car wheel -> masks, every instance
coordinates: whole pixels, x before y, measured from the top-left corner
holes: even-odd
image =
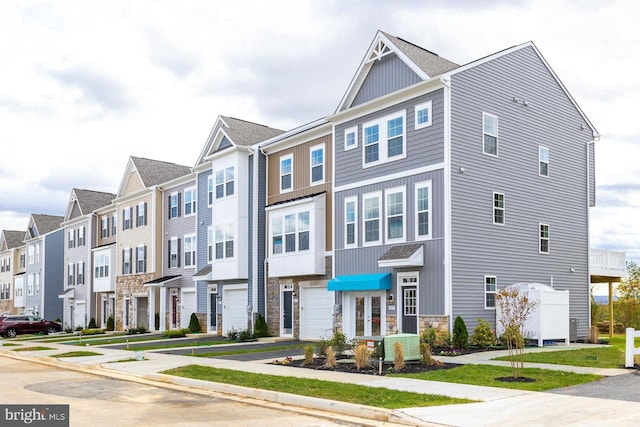
[[[8,328],[6,333],[8,337],[12,338],[17,336],[17,330],[12,328],[9,329]]]
[[[57,332],[57,329],[55,327],[49,326],[45,331],[46,334],[52,334]]]

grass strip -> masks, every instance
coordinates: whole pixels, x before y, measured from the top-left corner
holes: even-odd
[[[68,357],[72,357],[93,356],[99,356],[103,354],[89,351],[74,351],[72,352],[68,352],[56,355],[52,355],[51,357],[59,358]]]
[[[387,376],[411,378],[425,380],[477,385],[533,391],[542,391],[591,382],[601,379],[601,376],[589,374],[579,374],[568,372],[534,368],[525,368],[522,376],[536,380],[532,382],[507,382],[495,380],[500,377],[512,377],[512,371],[510,367],[487,365],[475,365],[467,364],[456,368],[409,374],[391,374]]]
[[[587,348],[571,350],[564,350],[547,352],[527,353],[524,356],[524,362],[555,364],[586,367],[607,368],[615,368],[624,367],[624,352],[615,347],[595,347],[593,348]],[[492,360],[510,361],[510,356],[502,356]]]
[[[40,346],[35,346],[31,347],[25,347],[13,349],[11,350],[14,351],[18,352],[21,351],[36,351],[51,350],[55,350],[55,348]]]
[[[126,344],[127,340],[130,343],[149,341],[156,340],[166,340],[167,338],[161,335],[144,336],[128,335],[120,336],[112,338],[85,338],[79,339],[77,336],[73,341],[65,342],[65,344],[75,345],[80,346],[86,346],[88,343],[90,347],[91,346],[113,344]]]
[[[304,348],[306,344],[297,344],[293,345],[287,345],[272,347],[249,349],[241,349],[235,350],[231,349],[226,351],[212,352],[189,354],[190,356],[199,357],[210,357],[221,356],[234,355],[256,353],[268,352],[273,351],[279,351],[300,348]]]
[[[236,341],[228,340],[205,341],[199,342],[176,342],[172,339],[166,338],[171,341],[166,343],[162,343],[152,344],[145,346],[138,346],[130,348],[129,350],[134,351],[140,351],[160,349],[182,348],[189,347],[205,347],[236,343]]]
[[[395,390],[319,380],[252,373],[194,365],[190,365],[161,372],[170,375],[215,382],[288,393],[292,394],[315,397],[345,402],[389,409],[446,405],[466,403],[470,403],[475,401],[438,395],[409,392]]]

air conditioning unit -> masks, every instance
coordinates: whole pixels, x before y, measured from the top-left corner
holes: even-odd
[[[416,334],[396,334],[383,337],[384,355],[384,362],[393,362],[395,357],[395,343],[399,341],[402,345],[404,359],[406,361],[421,360],[420,345],[420,337]]]

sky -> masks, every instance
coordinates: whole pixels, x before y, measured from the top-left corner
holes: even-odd
[[[640,99],[640,1],[534,1],[426,0],[210,1],[51,1],[5,0],[0,7],[0,229],[25,230],[31,212],[63,216],[73,187],[116,193],[130,155],[193,166],[218,115],[231,116],[286,130],[334,113],[378,29],[404,39],[459,64],[532,40],[601,135],[596,145],[597,206],[590,209],[591,247],[626,251],[627,258],[640,260],[640,126],[637,103]]]

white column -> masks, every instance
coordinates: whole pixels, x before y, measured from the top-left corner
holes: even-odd
[[[151,331],[155,330],[155,287],[148,287],[148,316],[149,330]]]
[[[167,295],[167,288],[163,286],[159,288],[160,294],[160,301],[159,314],[160,320],[159,331],[163,333],[166,329],[166,320],[165,322],[166,317]]]

